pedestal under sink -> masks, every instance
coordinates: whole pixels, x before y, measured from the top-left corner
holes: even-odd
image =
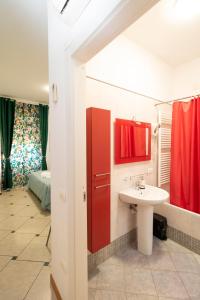
[[[132,187],[120,192],[119,196],[122,201],[129,204],[137,204],[137,236],[138,250],[146,255],[152,255],[153,237],[153,211],[154,205],[160,204],[168,200],[169,196],[168,192],[160,188],[148,185],[145,185],[145,189],[143,189]]]

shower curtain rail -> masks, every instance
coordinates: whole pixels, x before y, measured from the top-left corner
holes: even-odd
[[[110,86],[113,87],[129,92],[133,94],[147,98],[148,98],[157,102],[159,103],[154,104],[154,106],[158,106],[164,104],[168,104],[170,105],[171,103],[183,100],[189,99],[200,96],[200,94],[193,95],[175,99],[173,100],[163,101],[159,99],[143,94],[126,88],[110,83],[87,75],[86,78],[102,83]]]
[[[161,103],[156,103],[155,106],[161,105],[164,104],[169,104],[180,101],[188,99],[193,99],[191,98],[199,97],[200,95],[200,94],[195,94],[197,95],[188,96],[180,98],[175,99],[173,100],[165,101]]]
[[[154,101],[159,102],[158,105],[159,103],[162,104],[163,102],[163,101],[159,99],[143,94],[129,89],[125,88],[121,86],[116,85],[102,80],[92,77],[87,75],[86,78],[102,83],[110,86],[113,87],[120,89],[133,94],[147,98],[148,98]]]

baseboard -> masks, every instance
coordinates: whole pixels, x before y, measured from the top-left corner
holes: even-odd
[[[54,295],[55,295],[56,299],[57,300],[62,300],[62,298],[57,286],[55,281],[51,273],[50,278],[50,285]]]
[[[168,238],[169,238],[174,241],[181,245],[198,254],[200,254],[200,240],[196,239],[189,235],[184,233],[184,232],[177,230],[177,229],[170,226],[168,226],[167,233]]]
[[[136,229],[133,229],[133,230],[122,236],[112,242],[107,246],[95,253],[91,254],[88,255],[88,268],[89,272],[96,268],[97,266],[113,255],[118,251],[128,246],[131,242],[136,241]]]

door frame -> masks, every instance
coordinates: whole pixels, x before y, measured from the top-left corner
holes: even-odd
[[[99,20],[98,17],[94,25],[81,28],[81,24],[75,33],[78,36],[74,38],[74,42],[66,44],[65,52],[68,63],[67,65],[70,76],[70,85],[68,81],[69,88],[67,95],[70,99],[71,127],[71,146],[73,150],[71,155],[68,159],[73,163],[73,178],[71,182],[72,186],[72,191],[71,198],[73,201],[74,222],[75,276],[75,299],[88,300],[88,290],[87,257],[88,253],[87,248],[87,207],[85,198],[86,188],[86,110],[86,93],[85,95],[86,79],[85,64],[97,53],[102,49],[143,14],[160,0],[117,0],[109,1],[105,0],[99,1],[90,1],[96,3],[96,7],[91,6],[90,15],[99,9],[104,10],[105,18],[102,11]],[[87,10],[84,14],[88,14]]]

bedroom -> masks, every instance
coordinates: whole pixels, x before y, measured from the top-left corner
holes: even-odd
[[[1,152],[0,185],[0,271],[4,271],[4,279],[6,278],[7,299],[20,299],[23,294],[23,299],[50,298],[49,288],[38,290],[37,284],[42,282],[44,287],[49,287],[50,269],[49,265],[51,256],[50,235],[50,157],[48,121],[49,117],[48,96],[48,52],[47,29],[47,11],[45,1],[38,1],[36,6],[34,1],[10,1],[1,2],[0,17],[0,32],[1,36],[0,59],[1,70],[0,75],[0,123],[1,139],[0,148]],[[17,282],[18,277],[21,283],[21,288],[16,288]],[[1,277],[0,286],[4,285]]]

